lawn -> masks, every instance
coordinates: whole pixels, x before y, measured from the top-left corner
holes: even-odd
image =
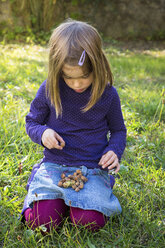
[[[21,247],[36,247],[109,248],[143,248],[163,248],[165,243],[165,130],[165,113],[164,109],[165,97],[165,51],[156,48],[136,50],[121,47],[116,44],[106,45],[105,51],[111,65],[114,76],[114,85],[117,89],[120,96],[125,122],[128,131],[127,144],[121,163],[121,169],[114,188],[114,194],[118,197],[123,209],[122,214],[111,218],[104,228],[96,233],[92,233],[83,227],[79,229],[71,225],[68,218],[64,220],[63,225],[59,231],[53,231],[48,235],[42,236],[39,230],[33,231],[24,227],[19,218],[26,192],[25,187],[33,165],[42,158],[42,147],[32,142],[25,132],[25,115],[29,112],[30,103],[34,97],[40,84],[46,79],[48,57],[46,48],[38,45],[9,44],[0,46],[0,214],[1,218],[0,225],[0,247]]]

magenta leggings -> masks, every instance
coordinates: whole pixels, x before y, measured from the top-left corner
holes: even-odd
[[[69,208],[64,202],[62,199],[57,199],[53,200],[42,200],[34,203],[33,209],[30,208],[26,209],[24,213],[25,219],[28,225],[29,226],[33,229],[43,224],[47,227],[47,231],[50,231],[51,227],[55,228],[59,226],[62,221],[63,217],[65,216],[67,211]],[[98,230],[106,224],[106,220],[105,216],[101,213],[97,211],[93,210],[85,210],[78,208],[74,207],[70,207],[70,217],[72,222],[76,225],[87,225],[85,226],[93,231],[97,231]]]

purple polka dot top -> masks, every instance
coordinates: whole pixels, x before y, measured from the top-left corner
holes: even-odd
[[[62,115],[57,118],[55,108],[51,105],[50,100],[46,95],[46,81],[43,82],[30,106],[30,111],[26,117],[26,130],[32,141],[41,145],[42,145],[41,138],[44,131],[48,128],[55,130],[65,141],[65,146],[63,150],[53,149],[48,149],[44,147],[44,156],[41,162],[49,162],[67,165],[70,166],[81,166],[83,165],[89,168],[100,168],[98,163],[102,155],[110,150],[114,151],[120,160],[125,148],[126,142],[126,130],[121,109],[120,100],[116,89],[112,86],[107,85],[107,86],[103,94],[99,100],[91,109],[84,113],[81,109],[88,103],[91,92],[91,85],[88,89],[81,93],[77,93],[73,89],[69,88],[63,79],[60,79],[59,83],[62,108]]]

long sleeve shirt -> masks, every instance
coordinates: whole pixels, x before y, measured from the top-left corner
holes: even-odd
[[[98,163],[103,154],[110,150],[114,151],[118,158],[120,160],[125,148],[126,142],[126,130],[121,109],[120,100],[117,91],[113,86],[107,85],[101,97],[95,105],[91,109],[86,112],[81,111],[88,103],[91,93],[91,85],[88,89],[81,93],[76,92],[68,86],[62,78],[59,81],[60,94],[62,106],[62,115],[57,118],[55,109],[46,94],[46,81],[43,82],[30,106],[30,111],[26,117],[26,130],[32,141],[41,145],[42,145],[42,140],[41,142],[43,132],[48,128],[52,129],[60,135],[65,140],[65,147],[61,150],[44,148],[44,156],[42,161],[68,165],[69,166],[81,166],[83,165],[89,168],[100,168]]]

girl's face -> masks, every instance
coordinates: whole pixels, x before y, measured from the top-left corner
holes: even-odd
[[[66,84],[72,89],[76,92],[78,93],[82,93],[83,92],[92,84],[93,80],[93,73],[91,72],[83,72],[82,68],[79,66],[71,66],[65,63],[62,69],[62,77],[63,77]]]

